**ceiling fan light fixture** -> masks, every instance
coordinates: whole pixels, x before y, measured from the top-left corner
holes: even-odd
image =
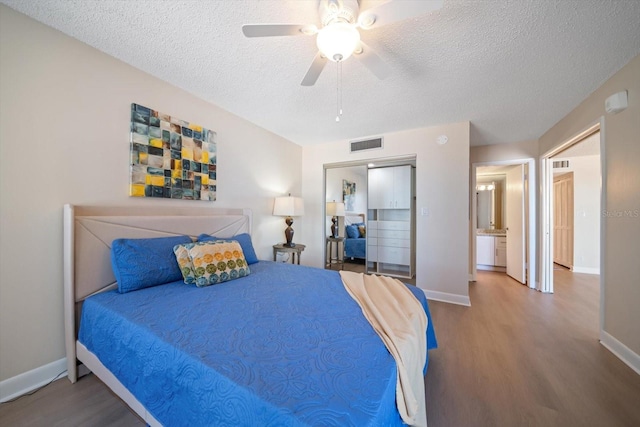
[[[327,58],[335,62],[344,61],[354,53],[360,41],[360,35],[358,31],[353,25],[342,22],[338,22],[326,26],[319,31],[317,37],[317,46],[321,53]]]

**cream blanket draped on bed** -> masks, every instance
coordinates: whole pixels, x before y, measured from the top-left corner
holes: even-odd
[[[361,307],[363,313],[396,361],[397,369],[396,399],[398,409],[403,420],[406,424],[414,426],[427,426],[423,369],[426,359],[426,339],[427,317],[421,304],[403,283],[393,278],[345,271],[340,271],[341,277],[347,291]]]

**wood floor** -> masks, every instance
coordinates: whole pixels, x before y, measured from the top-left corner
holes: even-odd
[[[427,409],[429,426],[640,426],[640,376],[598,343],[599,276],[573,273],[559,269],[555,273],[555,293],[551,295],[531,290],[502,273],[478,272],[478,281],[470,285],[471,307],[460,307],[429,301],[440,347],[430,353],[430,363],[426,381]]]
[[[598,304],[599,290],[597,277],[558,270],[555,274],[555,294],[547,295],[525,288],[502,273],[478,272],[478,281],[470,285],[471,308],[429,301],[440,348],[430,352],[430,363],[426,380],[427,409],[429,427],[470,426],[640,426],[640,377],[598,343]],[[90,374],[73,386],[65,379],[57,381],[33,395],[0,406],[0,426],[136,426],[145,425],[94,376]]]
[[[134,413],[98,379],[91,374],[81,378],[76,384],[71,384],[66,377],[56,381],[30,396],[24,396],[11,403],[3,403],[0,407],[0,426],[59,427],[110,427],[145,426],[144,422]]]

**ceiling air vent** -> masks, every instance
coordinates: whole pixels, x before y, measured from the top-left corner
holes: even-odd
[[[565,160],[561,161],[553,161],[553,167],[554,169],[567,168],[569,167],[569,162],[568,160]]]
[[[382,148],[383,144],[383,140],[382,136],[377,138],[357,141],[350,141],[350,151],[351,153],[360,151],[365,150]]]

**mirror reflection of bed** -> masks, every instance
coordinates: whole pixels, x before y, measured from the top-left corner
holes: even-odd
[[[367,178],[368,168],[366,163],[353,165],[329,167],[325,171],[325,202],[340,202],[344,203],[345,216],[338,216],[338,234],[343,240],[337,244],[339,258],[345,262],[332,265],[334,269],[342,269],[350,271],[365,272],[366,256],[366,237],[353,237],[358,240],[351,240],[347,235],[347,225],[360,224],[366,224],[367,200],[368,187]],[[331,217],[327,216],[325,234],[331,236]],[[337,257],[334,252],[325,254],[328,257]],[[349,228],[353,236],[358,229]]]
[[[344,219],[344,269],[350,271],[365,272],[366,258],[366,217],[364,213],[346,212]]]

